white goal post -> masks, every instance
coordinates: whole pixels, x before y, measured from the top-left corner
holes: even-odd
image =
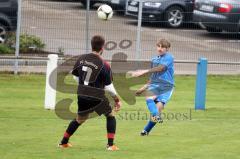
[[[45,97],[45,109],[55,110],[56,100],[56,89],[55,89],[57,86],[57,71],[53,71],[56,69],[57,69],[58,57],[59,56],[55,54],[52,54],[48,55],[47,67],[46,74],[46,80]],[[50,83],[50,75],[51,77],[51,86]]]

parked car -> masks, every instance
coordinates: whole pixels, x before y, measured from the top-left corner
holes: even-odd
[[[94,4],[95,5],[97,3],[104,3],[109,4],[110,2],[110,0],[90,0],[90,8],[92,8]],[[80,1],[83,5],[85,8],[87,4],[87,0],[80,0]]]
[[[114,10],[115,8],[115,11],[120,12],[125,12],[126,8],[126,6],[127,0],[111,0],[110,2],[110,6],[111,5]]]
[[[192,16],[194,5],[194,0],[147,0],[143,2],[142,15],[142,20],[148,22],[162,22],[166,24],[170,27],[176,28],[181,26],[184,22],[187,22],[192,20]],[[129,0],[128,6],[127,9],[127,13],[128,15],[137,16],[138,14],[138,9],[139,1],[137,0]]]
[[[18,6],[17,4],[17,0],[0,0],[0,43],[2,43],[6,40],[7,36],[7,32],[10,31],[14,31],[16,30],[17,22],[17,10]]]
[[[235,32],[240,32],[240,1],[238,0],[217,0],[219,1],[213,0],[196,0],[196,3],[194,13],[194,21],[198,23],[202,26],[206,28],[207,31],[212,32],[220,32],[224,31]]]

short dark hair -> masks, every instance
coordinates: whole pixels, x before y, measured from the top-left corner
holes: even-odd
[[[91,41],[92,51],[94,51],[99,52],[103,47],[105,43],[105,39],[101,36],[100,35],[96,35],[92,37]]]
[[[171,47],[171,45],[169,41],[165,39],[162,39],[158,41],[157,46],[160,46],[160,44],[162,48],[167,48],[167,49]]]

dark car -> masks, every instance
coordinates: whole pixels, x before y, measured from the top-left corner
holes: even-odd
[[[143,2],[142,17],[143,21],[150,22],[162,22],[166,24],[170,27],[176,28],[179,27],[185,22],[192,20],[192,16],[194,5],[194,0],[147,0]],[[139,3],[138,0],[130,0],[128,4],[127,10],[127,14],[129,15],[136,16],[138,15],[138,7]]]
[[[111,6],[115,9],[117,9],[114,11],[121,12],[125,12],[126,8],[127,3],[126,5],[126,3],[129,1],[125,0],[111,0],[110,3]]]
[[[104,3],[109,4],[110,2],[110,0],[90,0],[90,8],[92,8],[94,4],[99,3]],[[87,0],[80,0],[80,1],[83,5],[85,8],[87,5]]]
[[[207,31],[212,32],[222,32],[223,30],[231,32],[239,32],[240,30],[240,1],[238,0],[197,0],[196,3],[194,13],[194,21],[198,23],[202,26],[206,28]]]
[[[18,6],[17,4],[17,0],[0,0],[0,43],[2,43],[6,40],[7,32],[10,31],[15,31],[17,24],[17,10]]]

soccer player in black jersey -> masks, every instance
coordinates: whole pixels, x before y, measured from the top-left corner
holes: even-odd
[[[94,112],[100,115],[104,114],[106,116],[107,128],[107,135],[108,141],[107,146],[107,150],[114,151],[119,149],[114,143],[114,138],[116,130],[116,120],[114,114],[114,112],[120,111],[121,103],[112,82],[113,81],[111,69],[108,63],[104,61],[101,57],[103,52],[103,48],[105,43],[104,37],[97,35],[91,39],[92,52],[88,54],[81,55],[78,59],[73,69],[72,73],[75,78],[78,82],[78,113],[76,119],[72,120],[69,125],[65,132],[60,144],[59,143],[59,147],[64,148],[73,146],[69,143],[69,139],[74,133],[78,128],[81,125],[88,119],[90,113]],[[108,100],[105,96],[105,91],[109,93],[115,102],[114,109],[112,109]]]

